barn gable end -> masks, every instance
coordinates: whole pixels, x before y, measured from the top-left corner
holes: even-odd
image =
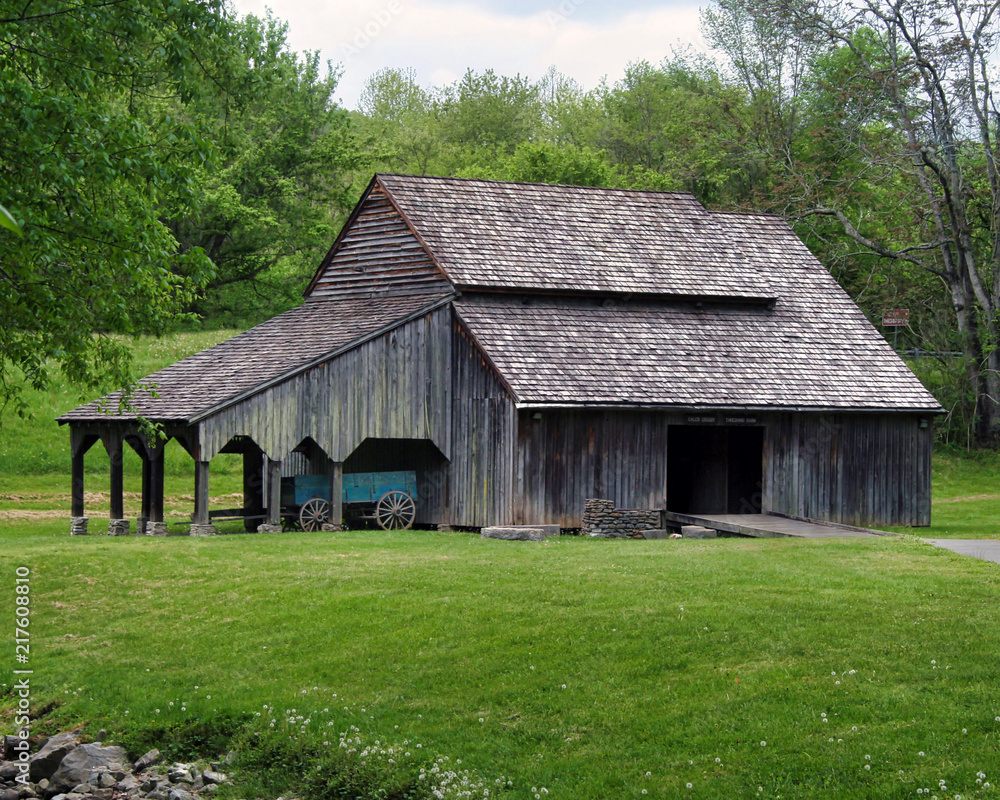
[[[401,294],[419,294],[436,291],[449,291],[452,285],[382,187],[374,180],[359,205],[321,265],[306,291],[306,297],[323,298],[361,296],[387,296]]]

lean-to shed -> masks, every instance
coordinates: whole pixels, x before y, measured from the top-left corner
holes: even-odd
[[[771,216],[712,213],[687,194],[616,190],[377,174],[317,271],[302,306],[148,377],[159,397],[139,393],[135,407],[185,448],[196,461],[196,525],[207,525],[209,464],[219,452],[244,453],[246,511],[275,517],[276,497],[262,487],[300,458],[298,470],[331,475],[413,469],[418,475],[418,523],[472,527],[516,523],[550,523],[579,528],[586,498],[610,498],[617,506],[694,513],[768,512],[860,525],[929,525],[932,418],[940,407],[841,288],[784,222]],[[144,466],[143,517],[162,521],[162,445],[143,440],[133,415],[104,414],[98,406],[118,406],[114,395],[59,417],[71,427],[74,473],[73,516],[83,518],[82,455],[99,438],[114,456],[127,442],[141,454]],[[112,518],[122,517],[120,468],[112,470]]]

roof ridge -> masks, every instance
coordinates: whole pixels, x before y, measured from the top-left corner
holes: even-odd
[[[452,181],[470,183],[483,183],[501,186],[521,186],[535,188],[550,188],[623,193],[632,194],[689,198],[704,208],[704,206],[693,193],[681,190],[664,190],[593,186],[574,184],[522,181],[509,181],[496,179],[450,176],[417,175],[404,173],[386,173],[378,172],[376,178],[398,178],[441,182]]]

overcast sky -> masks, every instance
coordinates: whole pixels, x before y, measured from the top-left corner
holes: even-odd
[[[596,86],[605,75],[611,83],[621,77],[627,62],[642,60],[658,63],[680,44],[705,49],[699,32],[698,5],[690,0],[612,0],[482,0],[473,3],[456,0],[234,0],[237,11],[262,16],[269,6],[275,16],[289,23],[288,41],[293,50],[320,50],[323,58],[343,66],[338,95],[343,105],[354,109],[367,77],[383,67],[413,67],[422,86],[449,84],[470,68],[480,71],[490,68],[501,74],[539,78],[552,66],[579,81],[587,90]]]

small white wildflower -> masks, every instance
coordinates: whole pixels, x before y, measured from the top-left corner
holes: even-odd
[[[765,743],[767,742],[762,740],[760,743],[761,746],[764,747],[765,747],[767,743]]]
[[[686,784],[686,788],[690,789],[693,788],[693,784],[689,782],[689,783]]]

